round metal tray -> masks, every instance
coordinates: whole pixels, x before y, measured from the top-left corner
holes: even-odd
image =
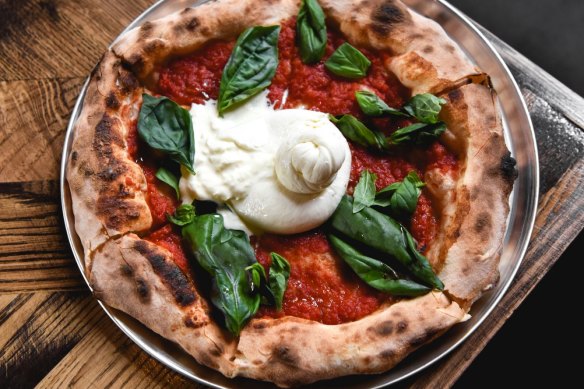
[[[539,175],[537,151],[534,134],[529,115],[518,86],[501,58],[487,40],[467,18],[445,1],[437,0],[404,0],[406,4],[418,12],[438,22],[480,68],[491,76],[493,85],[498,94],[507,144],[517,162],[519,173],[510,201],[511,209],[500,267],[500,280],[497,286],[473,305],[471,312],[472,318],[464,323],[458,324],[437,340],[412,354],[392,370],[378,375],[351,376],[317,383],[318,387],[379,388],[396,382],[412,375],[438,361],[465,340],[488,316],[507,290],[518,268],[526,250],[534,223],[538,197]],[[217,372],[196,363],[193,358],[175,344],[154,333],[128,315],[99,303],[105,312],[127,336],[154,358],[176,371],[200,383],[217,388],[273,388],[273,385],[243,378],[229,379]],[[67,130],[61,167],[61,198],[66,230],[76,261],[85,280],[83,249],[74,229],[74,220],[69,189],[65,177],[65,172],[73,138],[74,125],[80,113],[87,86],[86,82],[74,107]],[[197,6],[207,1],[162,0],[149,8],[126,28],[125,32],[147,21],[156,19],[189,6]]]

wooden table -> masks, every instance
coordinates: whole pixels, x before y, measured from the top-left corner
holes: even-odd
[[[65,130],[73,105],[85,79],[105,48],[124,27],[154,1],[150,0],[114,1],[0,0],[0,356],[0,387],[94,387],[114,386],[143,387],[199,387],[154,360],[130,341],[104,314],[82,281],[66,239],[59,202],[58,175]],[[405,385],[416,387],[439,387],[452,385],[584,227],[584,100],[492,35],[487,34],[509,65],[521,87],[533,119],[540,151],[541,179],[539,211],[531,243],[524,261],[507,294],[489,318],[461,347],[430,369],[408,381]]]

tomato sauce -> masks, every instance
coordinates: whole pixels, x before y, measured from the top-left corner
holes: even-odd
[[[382,302],[387,301],[390,297],[369,287],[360,280],[349,267],[344,264],[334,253],[322,231],[317,230],[306,233],[288,236],[267,234],[254,239],[255,252],[258,260],[268,271],[271,261],[269,254],[274,251],[285,257],[290,263],[291,271],[287,289],[284,296],[282,311],[277,312],[271,307],[261,306],[258,316],[267,316],[274,317],[293,316],[321,322],[325,324],[338,324],[356,320],[370,313],[378,308]]]
[[[258,261],[268,270],[270,263],[269,252],[277,252],[291,263],[291,273],[281,312],[269,307],[261,307],[258,315],[276,317],[288,315],[314,320],[328,324],[337,324],[356,320],[373,312],[384,303],[394,301],[391,296],[376,291],[362,282],[331,248],[321,228],[306,233],[289,236],[267,234],[252,239]],[[295,18],[282,24],[279,41],[279,65],[270,87],[268,97],[276,109],[302,107],[335,115],[350,114],[363,118],[355,98],[355,91],[366,89],[379,95],[389,105],[399,109],[409,97],[410,91],[401,85],[395,76],[387,72],[383,65],[389,54],[360,49],[372,62],[367,77],[357,80],[347,80],[332,74],[324,67],[324,62],[345,40],[332,28],[328,29],[328,41],[323,61],[313,65],[302,64],[296,45]],[[211,42],[194,54],[174,60],[161,69],[157,91],[183,105],[200,104],[209,99],[217,99],[222,71],[230,56],[235,40]],[[456,157],[437,141],[430,146],[404,149],[391,154],[380,154],[352,144],[352,165],[348,193],[352,194],[361,172],[367,168],[378,176],[376,184],[378,190],[404,178],[411,171],[415,171],[422,177],[425,171],[436,168],[446,171],[457,171]],[[429,197],[424,189],[411,220],[404,220],[423,252],[436,234],[438,223]],[[157,228],[165,223],[165,214],[173,212],[177,204],[170,189],[156,180],[154,165],[141,161],[148,183],[148,199]],[[169,249],[178,263],[187,262],[178,235],[167,224],[146,238]],[[387,135],[412,122],[399,118],[377,118],[371,124]]]

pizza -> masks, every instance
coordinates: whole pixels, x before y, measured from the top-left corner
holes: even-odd
[[[83,244],[86,272],[95,296],[111,307],[127,313],[155,332],[179,345],[197,361],[230,377],[243,376],[288,387],[346,375],[380,373],[392,368],[410,353],[466,319],[473,303],[496,284],[509,207],[509,198],[516,175],[515,163],[506,146],[499,113],[488,75],[477,68],[436,22],[421,16],[398,0],[219,0],[141,24],[118,39],[93,70],[74,133],[66,170],[77,234]]]

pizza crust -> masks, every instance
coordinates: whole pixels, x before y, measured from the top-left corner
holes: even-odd
[[[244,328],[239,339],[234,339],[211,319],[208,305],[190,278],[173,263],[169,252],[134,234],[150,230],[152,218],[146,202],[146,180],[140,168],[129,156],[126,141],[128,121],[136,120],[143,88],[156,82],[157,67],[169,58],[192,52],[210,40],[234,37],[249,26],[274,24],[297,14],[299,2],[295,0],[221,0],[174,14],[160,20],[146,23],[124,35],[104,57],[92,75],[75,133],[67,171],[78,234],[84,246],[87,271],[96,296],[107,304],[128,313],[162,336],[179,344],[200,363],[218,370],[228,377],[240,375],[288,386],[355,373],[377,373],[389,369],[422,344],[430,341],[464,318],[471,305],[487,287],[495,282],[508,209],[507,200],[515,174],[505,143],[492,92],[488,87],[471,83],[486,83],[487,76],[478,71],[437,24],[411,11],[397,0],[319,0],[328,16],[353,43],[391,51],[395,56],[385,65],[414,93],[443,92],[448,102],[441,117],[449,126],[441,140],[459,155],[461,168],[458,177],[431,170],[424,177],[441,210],[440,243],[430,247],[428,258],[438,267],[443,266],[439,275],[446,284],[445,293],[434,292],[418,298],[401,301],[354,322],[333,326],[291,317],[279,319],[254,319]]]

